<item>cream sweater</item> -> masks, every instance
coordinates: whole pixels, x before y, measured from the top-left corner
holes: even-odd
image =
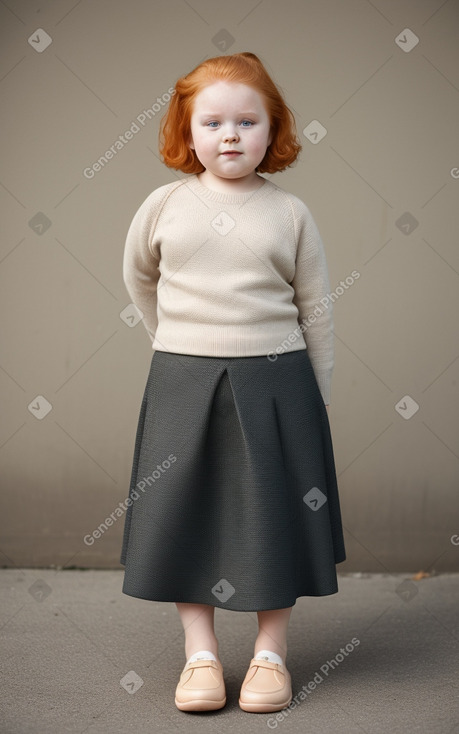
[[[221,193],[205,187],[194,174],[157,188],[144,201],[134,216],[127,234],[123,265],[124,282],[132,301],[140,311],[154,350],[200,356],[239,357],[263,355],[275,360],[277,354],[306,348],[325,404],[329,404],[331,377],[334,363],[332,307],[319,304],[330,291],[325,253],[318,229],[306,204],[294,195],[286,192],[267,179],[259,189],[245,193]]]

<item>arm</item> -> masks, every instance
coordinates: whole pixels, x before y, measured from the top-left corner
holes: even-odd
[[[157,287],[160,276],[159,261],[153,254],[150,247],[154,228],[160,205],[159,198],[154,191],[142,204],[136,213],[130,225],[127,235],[125,246],[123,262],[123,277],[126,288],[135,306],[144,314],[143,323],[153,344],[158,323],[157,310]]]
[[[299,311],[298,321],[304,328],[303,334],[319,388],[326,406],[330,403],[331,378],[334,365],[333,321],[332,303],[329,297],[330,287],[325,253],[321,237],[313,217],[304,203],[297,199],[295,210],[295,228],[297,239],[296,271],[292,283],[295,293],[293,300]]]

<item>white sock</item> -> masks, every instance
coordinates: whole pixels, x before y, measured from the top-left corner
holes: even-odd
[[[282,658],[277,654],[271,651],[267,650],[260,650],[255,657],[255,659],[266,659],[271,662],[279,664],[284,665]]]
[[[217,661],[215,660],[217,660],[215,656],[211,651],[203,650],[195,653],[187,660],[187,664],[191,662],[193,662],[200,659],[211,660]]]

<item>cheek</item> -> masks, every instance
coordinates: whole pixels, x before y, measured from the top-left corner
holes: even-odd
[[[254,152],[256,152],[260,154],[264,154],[268,145],[268,136],[264,134],[260,134],[253,140],[253,144],[252,148]]]
[[[205,153],[210,152],[214,150],[217,143],[210,137],[206,135],[202,135],[202,136],[198,134],[194,139],[195,145],[197,150],[205,154]]]

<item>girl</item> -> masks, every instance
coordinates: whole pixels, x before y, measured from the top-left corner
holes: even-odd
[[[220,709],[226,702],[226,691],[214,628],[214,608],[257,612],[259,631],[238,702],[249,713],[282,710],[292,699],[291,678],[286,666],[288,620],[297,598],[337,593],[336,564],[346,560],[332,444],[327,413],[333,364],[333,329],[331,308],[323,305],[330,287],[321,236],[305,203],[258,174],[280,172],[295,161],[300,151],[293,114],[257,56],[249,52],[207,59],[177,83],[160,130],[160,151],[165,165],[191,175],[159,187],[148,196],[135,215],[127,235],[123,268],[124,281],[152,342],[153,355],[139,417],[121,559],[125,569],[123,592],[137,598],[176,603],[184,630],[186,663],[176,688],[175,705],[184,711]]]

